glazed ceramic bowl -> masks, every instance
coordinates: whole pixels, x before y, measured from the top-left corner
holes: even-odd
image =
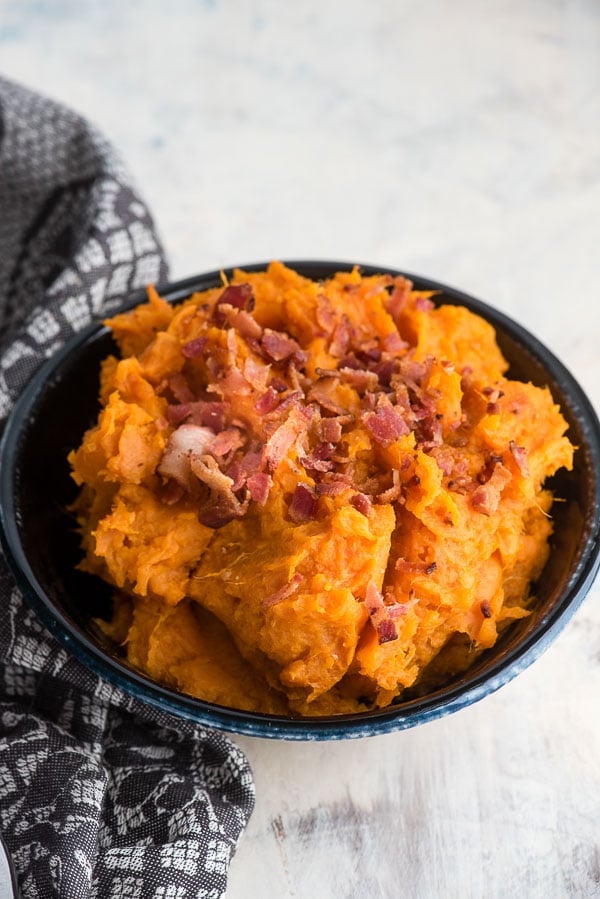
[[[196,699],[154,682],[128,664],[121,651],[92,623],[95,616],[107,617],[110,607],[110,590],[101,580],[75,570],[81,553],[68,507],[77,492],[65,460],[70,449],[79,444],[85,430],[97,419],[99,362],[115,348],[108,328],[97,324],[78,334],[37,372],[21,397],[5,429],[1,450],[0,491],[2,536],[5,551],[21,591],[48,628],[84,664],[105,679],[146,702],[199,723],[238,733],[288,739],[323,740],[373,735],[411,727],[462,708],[492,693],[532,663],[559,633],[586,596],[600,563],[600,425],[591,405],[572,375],[536,338],[500,312],[452,288],[409,274],[417,289],[437,291],[435,303],[461,304],[488,320],[496,330],[501,349],[510,363],[510,377],[549,386],[569,425],[568,436],[578,448],[573,472],[560,472],[550,485],[565,502],[554,504],[555,529],[550,560],[539,583],[537,604],[532,615],[516,623],[466,672],[432,693],[407,699],[385,709],[335,717],[296,719],[229,709]],[[161,294],[172,302],[221,283],[220,272],[211,272],[161,288]],[[290,267],[315,280],[352,267],[340,262],[289,262]],[[146,298],[140,293],[130,297],[127,308]],[[247,271],[265,269],[266,263],[246,267]],[[381,270],[361,265],[367,275]]]

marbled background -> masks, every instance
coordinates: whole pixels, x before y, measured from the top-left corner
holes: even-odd
[[[275,0],[103,0],[0,0],[0,72],[69,104],[92,119],[119,149],[154,213],[176,277],[232,264],[279,258],[335,258],[404,268],[461,287],[504,310],[532,330],[558,354],[600,406],[600,2],[594,0],[319,0],[286,4]],[[526,673],[483,703],[413,731],[348,744],[294,745],[239,738],[254,767],[258,794],[256,811],[232,867],[229,898],[254,897],[504,897],[600,896],[600,594],[599,585],[553,647]]]

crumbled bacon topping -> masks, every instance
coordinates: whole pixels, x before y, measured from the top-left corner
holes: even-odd
[[[367,412],[363,414],[363,421],[366,427],[376,441],[382,445],[387,446],[399,437],[406,435],[410,432],[410,428],[402,416],[397,409],[387,402],[382,402],[375,410]]]
[[[246,483],[251,499],[263,507],[267,500],[270,489],[272,485],[272,478],[264,472],[256,472],[248,477]]]
[[[307,484],[299,483],[295,488],[288,510],[288,514],[291,520],[298,523],[312,520],[316,517],[318,501],[317,497]]]
[[[212,528],[220,528],[235,518],[242,517],[248,508],[248,498],[242,502],[234,495],[232,479],[222,472],[216,459],[211,454],[205,454],[200,456],[190,455],[190,463],[192,472],[208,490],[208,495],[201,496],[198,507],[198,516],[201,523]]]
[[[320,423],[320,434],[322,441],[336,445],[341,440],[342,434],[342,425],[338,418],[323,418]]]
[[[487,481],[483,484],[475,489],[471,495],[471,504],[476,511],[489,516],[495,513],[499,507],[502,492],[507,483],[511,480],[512,476],[510,472],[505,466],[499,462],[495,464],[493,472]]]
[[[231,285],[227,286],[217,300],[213,315],[214,319],[217,324],[223,324],[227,318],[220,307],[227,306],[240,310],[246,310],[250,312],[254,309],[255,302],[254,291],[250,284],[245,283],[238,285]]]
[[[398,639],[398,634],[395,622],[407,612],[409,606],[394,601],[386,603],[381,593],[373,582],[369,581],[365,595],[365,605],[370,616],[371,622],[377,633],[380,645]]]
[[[329,347],[329,351],[332,356],[340,358],[348,351],[353,334],[352,327],[349,319],[347,315],[343,315],[341,319],[335,326]]]
[[[287,418],[274,432],[264,446],[263,455],[266,466],[270,471],[274,471],[286,455],[288,451],[302,433],[306,432],[312,416],[312,411],[310,407],[294,406]]]
[[[359,512],[366,517],[369,515],[372,505],[371,499],[366,495],[362,493],[356,493],[350,499],[351,505]]]
[[[239,309],[227,303],[225,304],[221,303],[219,306],[219,317],[230,326],[236,330],[242,337],[258,340],[262,334],[262,329],[254,317],[244,309]]]
[[[296,340],[281,332],[266,328],[261,339],[261,345],[267,356],[275,362],[279,362],[284,361],[301,353],[300,347]]]
[[[258,399],[255,404],[255,408],[258,413],[262,415],[269,413],[276,409],[280,401],[279,393],[270,385],[265,392]]]
[[[208,339],[205,337],[198,337],[182,345],[181,350],[184,356],[191,359],[202,357],[208,344]]]
[[[409,476],[413,458],[408,453],[387,471],[365,472],[355,458],[348,442],[355,429],[362,426],[371,437],[373,447],[385,449],[413,431],[416,448],[435,457],[449,490],[469,495],[472,508],[486,515],[494,514],[511,474],[500,454],[489,453],[480,472],[471,472],[461,450],[460,422],[454,428],[451,445],[443,440],[442,416],[438,409],[439,393],[429,387],[434,358],[417,359],[399,330],[374,337],[358,331],[347,314],[340,314],[324,292],[316,298],[314,327],[329,355],[327,366],[305,370],[308,356],[296,336],[263,325],[254,317],[255,295],[250,283],[225,286],[212,308],[212,321],[225,329],[225,339],[206,336],[210,331],[181,344],[186,367],[166,378],[159,390],[168,402],[164,427],[173,429],[157,471],[163,477],[163,499],[188,493],[203,497],[202,519],[216,527],[246,512],[250,503],[266,504],[277,469],[287,456],[301,479],[304,472],[313,487],[299,480],[288,506],[291,521],[311,521],[317,514],[319,497],[342,497],[362,514],[369,517],[374,504],[404,504],[404,493],[417,481]],[[397,325],[409,303],[425,312],[433,306],[427,297],[411,294],[411,283],[398,277],[387,282],[386,310]],[[482,388],[472,380],[469,366],[462,367],[463,386],[487,402],[488,413],[499,412],[503,393],[498,382]],[[527,450],[511,442],[508,450],[522,476],[528,475]],[[199,392],[193,361],[201,358],[209,378]],[[383,639],[393,639],[388,612],[378,632]],[[442,360],[444,370],[454,371],[453,363]]]
[[[512,439],[509,444],[509,448],[512,455],[516,462],[522,476],[524,477],[528,477],[530,472],[529,471],[528,456],[527,451],[524,447],[518,446]]]

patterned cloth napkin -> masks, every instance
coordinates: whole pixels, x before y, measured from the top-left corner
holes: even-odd
[[[49,635],[24,603],[0,555],[0,828],[11,853],[24,899],[146,899],[215,899],[225,893],[228,865],[254,804],[254,787],[246,757],[223,736],[148,707],[93,675]],[[0,77],[0,422],[4,421],[24,385],[44,359],[87,323],[112,311],[130,290],[166,279],[167,269],[151,218],[110,147],[86,121],[65,108]]]

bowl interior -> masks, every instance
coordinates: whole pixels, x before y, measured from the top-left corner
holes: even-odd
[[[108,329],[95,325],[60,352],[32,380],[14,412],[4,437],[0,491],[5,548],[22,589],[60,639],[68,635],[71,647],[96,670],[148,700],[200,721],[244,732],[305,738],[349,735],[408,726],[475,700],[505,681],[532,660],[575,609],[591,583],[598,565],[600,439],[598,423],[591,406],[570,374],[537,340],[506,317],[462,293],[411,275],[417,288],[439,290],[436,302],[460,303],[485,316],[496,328],[500,345],[511,365],[510,377],[549,385],[569,424],[569,437],[578,447],[574,471],[557,474],[551,486],[562,501],[554,504],[555,529],[551,556],[537,588],[538,601],[533,614],[510,627],[493,649],[486,652],[468,672],[431,694],[406,699],[389,709],[340,718],[305,720],[280,719],[223,709],[160,687],[129,667],[118,647],[112,644],[92,622],[93,617],[108,617],[111,605],[110,587],[75,568],[82,554],[69,507],[78,492],[65,461],[69,451],[80,443],[85,430],[95,422],[99,407],[97,398],[100,361],[116,349]],[[220,282],[218,272],[179,283],[161,292],[173,302]],[[324,277],[347,266],[340,263],[289,263],[311,277]],[[144,299],[138,294],[128,305]],[[363,265],[364,272],[376,271]]]

